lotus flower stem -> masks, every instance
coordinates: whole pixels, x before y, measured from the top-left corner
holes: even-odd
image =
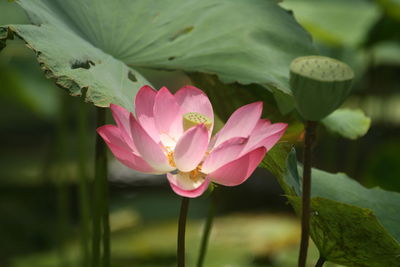
[[[102,267],[110,267],[111,259],[111,245],[110,234],[109,211],[109,194],[107,174],[107,161],[106,157],[107,153],[106,150],[106,146],[103,142],[104,155],[105,159],[104,160],[105,170],[102,181],[103,181],[103,212],[102,216],[103,228],[103,263]]]
[[[108,218],[108,198],[107,175],[107,170],[106,147],[101,137],[97,136],[96,139],[95,166],[94,194],[93,211],[93,222],[92,259],[92,267],[108,267],[110,264],[110,243],[109,236],[110,234]],[[106,117],[106,110],[101,108],[97,108],[97,126],[104,125]],[[101,257],[101,244],[103,244],[103,257]]]
[[[302,198],[302,208],[301,225],[302,229],[301,234],[301,240],[298,267],[305,267],[306,263],[308,246],[309,241],[310,221],[310,207],[311,185],[311,174],[312,152],[313,144],[315,137],[315,133],[317,122],[313,121],[306,121],[305,134],[304,148],[303,161]]]
[[[326,261],[324,257],[320,256],[315,266],[316,267],[322,267],[324,265],[325,261]]]
[[[180,212],[178,228],[177,250],[177,253],[178,267],[185,267],[185,237],[186,223],[189,204],[189,198],[185,197],[182,197],[181,207]]]
[[[209,237],[211,232],[214,217],[216,212],[217,206],[217,202],[215,188],[214,190],[211,194],[211,200],[208,214],[207,218],[202,237],[201,246],[198,260],[197,265],[197,267],[201,267],[203,266],[206,254],[209,241]]]

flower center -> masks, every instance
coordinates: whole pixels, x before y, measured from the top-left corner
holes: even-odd
[[[189,172],[189,177],[191,180],[196,182],[197,181],[201,179],[205,179],[206,174],[202,173],[201,170],[201,163],[197,168]]]
[[[183,127],[185,131],[199,124],[204,124],[207,128],[209,130],[211,129],[212,123],[211,119],[208,117],[202,114],[195,112],[190,112],[183,115]]]
[[[170,165],[170,166],[175,167],[176,167],[176,164],[174,160],[174,155],[173,151],[171,151],[167,146],[167,158]]]

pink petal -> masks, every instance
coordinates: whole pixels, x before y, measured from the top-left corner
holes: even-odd
[[[129,122],[129,116],[130,112],[124,108],[120,106],[114,104],[110,104],[110,108],[114,119],[119,128],[126,131],[126,132],[130,132],[129,129],[130,129]]]
[[[136,117],[140,124],[153,139],[157,144],[160,140],[159,133],[155,125],[155,121],[153,112],[155,100],[157,93],[158,92],[149,86],[142,86],[138,92],[135,98],[135,109]]]
[[[121,129],[116,126],[112,125],[105,125],[97,129],[98,134],[102,137],[115,157],[122,163],[128,167],[137,171],[148,173],[155,173],[156,171],[151,167],[139,156],[134,153],[124,141],[121,136]]]
[[[261,119],[249,137],[249,141],[246,146],[242,153],[246,153],[259,147],[264,146],[267,150],[267,151],[271,149],[279,140],[282,136],[287,128],[288,125],[285,123],[279,123],[271,124]]]
[[[160,134],[166,134],[173,139],[177,141],[183,132],[182,119],[182,113],[178,104],[174,96],[169,91],[166,87],[162,87],[158,92],[155,98],[155,102],[153,111],[154,113],[155,123],[158,130]]]
[[[114,125],[105,125],[100,127],[96,130],[101,137],[103,138],[106,143],[111,143],[117,146],[122,147],[128,150],[130,149],[130,148],[122,137],[122,130],[118,127]]]
[[[196,112],[205,115],[214,121],[214,116],[212,106],[206,94],[201,90],[193,86],[185,86],[180,89],[175,93],[175,97],[177,102],[181,107],[183,114],[190,112]]]
[[[226,164],[238,158],[247,143],[247,139],[242,137],[235,137],[237,138],[232,138],[226,141],[220,145],[211,152],[209,156],[207,156],[202,166],[201,172],[205,173],[210,173],[216,170]]]
[[[175,168],[169,165],[167,157],[163,151],[163,148],[151,138],[148,134],[143,128],[136,120],[131,113],[130,121],[132,136],[135,145],[139,153],[148,164],[152,167],[159,172],[167,172],[171,171]]]
[[[235,186],[240,184],[247,180],[260,163],[262,160],[266,152],[266,148],[262,147],[249,152],[240,158],[225,165],[213,172],[208,175],[212,181],[227,186]]]
[[[194,198],[199,196],[203,194],[207,189],[210,182],[209,178],[203,179],[199,179],[198,181],[194,181],[189,177],[187,173],[178,172],[178,174],[175,174],[167,173],[167,177],[170,185],[174,192],[179,195],[185,197]]]
[[[191,128],[185,132],[179,140],[175,148],[174,153],[174,157],[176,166],[180,171],[187,172],[195,169],[199,164],[202,160],[204,156],[208,146],[208,131],[206,127],[202,124],[196,126]]]
[[[260,118],[262,111],[262,106],[263,106],[262,102],[256,102],[243,106],[235,111],[228,120],[224,127],[217,133],[215,143],[215,147],[227,140],[234,137],[248,137],[255,127],[257,123]]]
[[[129,117],[130,112],[124,108],[120,106],[114,104],[110,104],[110,108],[114,119],[117,125],[121,130],[121,134],[126,143],[130,146],[133,151],[137,151],[133,143],[130,132]]]

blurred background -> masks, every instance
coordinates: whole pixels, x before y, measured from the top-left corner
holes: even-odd
[[[33,53],[20,40],[10,41],[0,55],[0,174],[0,267],[29,267],[78,266],[88,249],[81,245],[85,236],[82,222],[90,215],[91,207],[81,204],[82,190],[90,189],[93,172],[95,129],[95,107],[71,96],[44,78]],[[372,120],[372,125],[367,135],[355,141],[344,139],[320,127],[314,166],[332,172],[343,171],[367,187],[377,186],[400,193],[400,90],[400,0],[363,1],[359,0],[286,0],[280,3],[285,8],[293,11],[296,18],[313,36],[316,45],[322,54],[343,60],[354,68],[357,76],[352,95],[344,106],[362,109]],[[277,182],[266,170],[260,169],[247,182],[237,188],[218,188],[218,209],[205,266],[278,266],[296,266],[300,228],[298,221]],[[175,245],[180,198],[171,191],[164,176],[149,177],[130,171],[110,157],[109,167],[113,266],[175,266]],[[200,246],[201,233],[210,200],[209,195],[191,201],[187,233],[188,266],[193,266]],[[28,23],[26,16],[16,4],[0,1],[0,25],[15,23]],[[172,91],[192,81],[183,73],[167,74],[158,71],[154,86],[167,85]],[[317,250],[311,247],[310,263],[316,263]]]

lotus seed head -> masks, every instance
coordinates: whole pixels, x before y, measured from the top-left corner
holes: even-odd
[[[204,124],[207,128],[209,130],[211,129],[212,123],[211,119],[208,117],[202,114],[195,112],[190,112],[183,115],[183,127],[185,131],[199,124]]]
[[[306,56],[304,57],[300,57],[296,59],[292,62],[290,67],[291,71],[295,73],[312,79],[321,81],[326,82],[330,82],[351,80],[354,78],[354,74],[351,68],[346,64],[337,60],[331,58],[320,56]]]

